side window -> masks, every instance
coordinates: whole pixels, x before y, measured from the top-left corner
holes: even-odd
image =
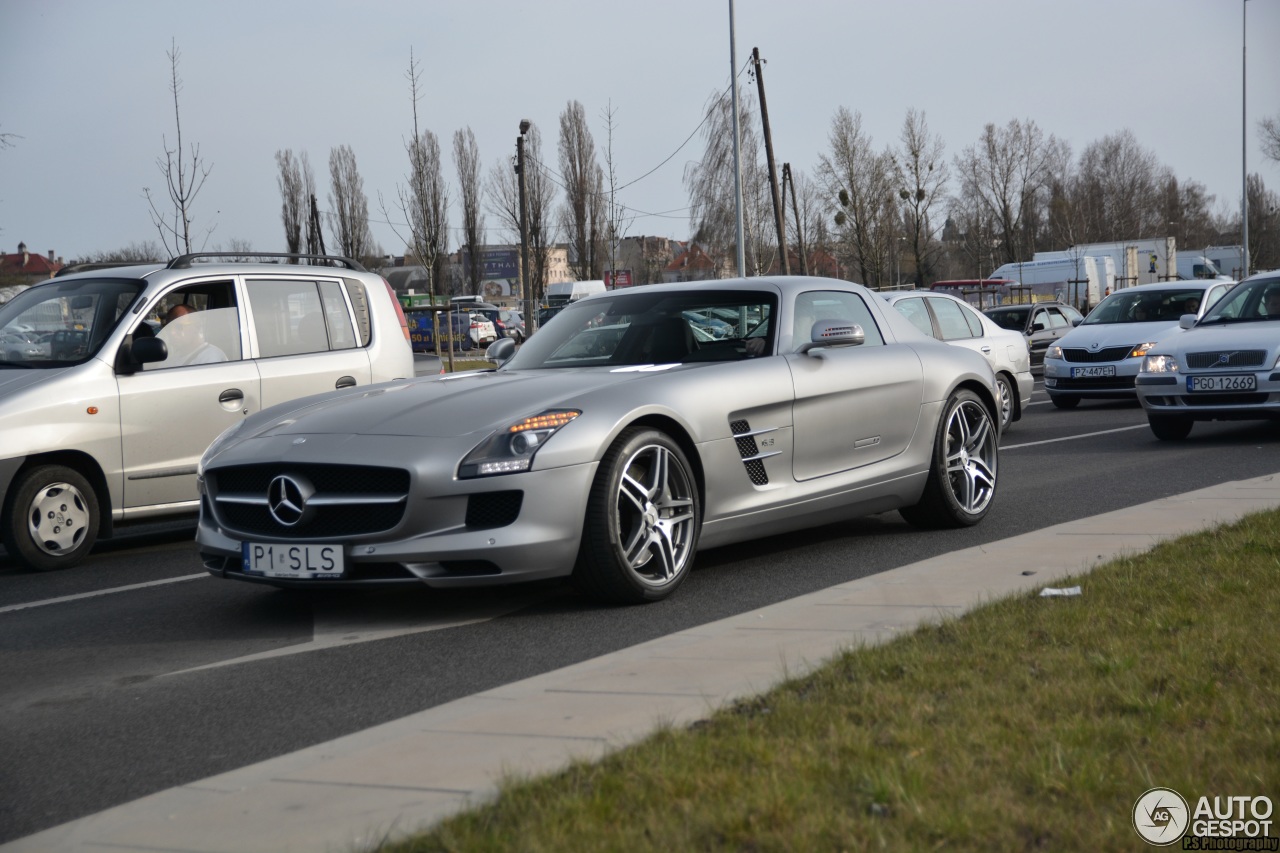
[[[232,281],[205,282],[173,290],[163,296],[145,318],[136,325],[132,332],[135,338],[151,334],[167,343],[168,356],[164,361],[145,365],[144,369],[151,370],[240,360],[242,356],[240,319],[235,289]]]
[[[934,337],[934,332],[931,318],[922,298],[899,299],[893,306],[918,329],[927,336]]]
[[[1070,325],[1066,318],[1061,312],[1056,309],[1046,309],[1045,314],[1046,328],[1057,329],[1066,327]]]
[[[982,337],[985,332],[982,322],[977,313],[966,305],[960,305],[961,311],[969,327],[971,333],[973,337]]]
[[[324,312],[324,317],[329,337],[330,348],[334,350],[355,348],[356,344],[355,334],[347,304],[340,285],[336,282],[319,282]]]
[[[942,335],[942,340],[954,340],[970,338],[974,336],[959,304],[947,299],[935,298],[930,300],[931,306],[937,318]]]
[[[810,291],[796,297],[793,331],[796,344],[810,340],[813,322],[828,319],[846,321],[861,326],[865,336],[864,346],[883,345],[884,341],[870,310],[859,295],[841,291]]]
[[[246,282],[260,357],[272,357],[322,352],[355,347],[355,335],[340,284],[332,281],[251,279]]]

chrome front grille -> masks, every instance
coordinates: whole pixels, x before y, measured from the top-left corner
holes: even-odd
[[[1188,367],[1193,369],[1258,367],[1264,365],[1267,352],[1263,350],[1244,350],[1240,351],[1216,351],[1188,353],[1187,358]]]
[[[220,524],[236,534],[277,538],[310,538],[327,539],[374,533],[394,528],[404,517],[411,476],[405,469],[322,464],[267,463],[210,469],[206,476],[213,511]],[[272,511],[269,495],[273,481],[285,476],[305,486],[303,504],[292,524],[283,523]]]
[[[1064,360],[1073,363],[1097,363],[1114,362],[1126,358],[1133,348],[1131,345],[1116,347],[1108,347],[1095,352],[1080,348],[1066,348],[1062,350]]]

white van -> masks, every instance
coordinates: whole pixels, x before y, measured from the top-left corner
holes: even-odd
[[[606,287],[603,280],[589,280],[585,281],[564,282],[549,284],[546,289],[546,301],[548,305],[553,306],[566,304],[592,295],[606,292]]]
[[[9,557],[37,570],[69,568],[85,558],[97,540],[132,522],[197,513],[197,462],[217,435],[263,408],[307,395],[415,376],[407,324],[389,283],[349,259],[311,256],[311,264],[210,262],[220,255],[186,255],[164,264],[130,266],[61,276],[25,290],[0,307],[0,334],[19,328],[35,340],[34,349],[0,362],[0,535]],[[256,257],[297,260],[298,256],[262,255]]]

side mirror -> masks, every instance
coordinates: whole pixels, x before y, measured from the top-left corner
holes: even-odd
[[[130,348],[130,354],[133,360],[140,364],[160,362],[166,360],[168,356],[167,345],[164,340],[154,337],[145,337],[134,340]]]
[[[485,356],[487,360],[500,366],[510,360],[515,353],[516,345],[514,339],[507,337],[502,337],[487,347]]]
[[[1041,322],[1037,322],[1032,324],[1028,334],[1032,334],[1036,332],[1042,331],[1045,329],[1045,325]]]
[[[1197,318],[1197,314],[1184,314],[1180,316],[1179,327],[1184,330],[1192,328],[1196,325]]]
[[[811,332],[811,340],[802,344],[796,352],[806,353],[813,349],[818,348],[862,345],[865,341],[865,334],[863,328],[859,325],[837,320],[820,320],[814,323]]]
[[[1075,327],[1079,326],[1083,321],[1084,318],[1073,318],[1071,321],[1071,326]]]

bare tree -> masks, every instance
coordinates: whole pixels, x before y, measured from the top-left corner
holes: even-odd
[[[329,198],[331,212],[329,216],[330,232],[337,250],[342,256],[363,261],[372,253],[373,242],[368,219],[368,202],[353,150],[346,144],[331,149],[329,163],[331,184]]]
[[[1258,130],[1264,156],[1274,161],[1280,162],[1280,116],[1263,118],[1259,121]]]
[[[1069,146],[1050,135],[1048,139],[1032,119],[1022,122],[1015,119],[1002,128],[987,124],[977,145],[967,147],[954,160],[960,183],[960,193],[957,199],[962,219],[991,232],[998,255],[1005,263],[1028,259],[1035,250],[1042,217],[1041,208],[1046,201],[1049,176],[1060,169],[1060,164],[1070,156]]]
[[[302,225],[308,202],[303,173],[303,163],[301,159],[295,158],[291,149],[285,149],[276,151],[275,157],[279,171],[277,182],[282,198],[281,215],[285,233],[286,249],[287,253],[300,253],[302,243]]]
[[[607,188],[605,198],[605,224],[606,258],[611,277],[615,274],[618,267],[619,244],[634,218],[627,220],[625,214],[626,208],[617,202],[617,177],[613,149],[614,132],[617,126],[615,120],[616,111],[610,101],[603,113],[606,129],[605,166],[604,172]]]
[[[14,144],[13,140],[23,138],[15,133],[2,132],[4,133],[0,133],[0,149],[11,148]]]
[[[149,204],[151,218],[165,248],[175,254],[192,252],[192,205],[212,169],[212,164],[206,165],[201,157],[198,144],[191,144],[189,151],[184,151],[179,105],[179,95],[183,86],[177,72],[180,56],[175,40],[167,53],[171,67],[170,90],[173,94],[176,132],[176,144],[170,149],[167,137],[162,136],[164,156],[157,159],[157,165],[165,179],[172,211],[162,211],[149,188],[144,187],[143,193]],[[205,233],[205,240],[217,226],[210,226]]]
[[[559,159],[565,190],[565,205],[561,208],[560,223],[567,236],[570,250],[570,265],[579,280],[589,280],[601,277],[603,261],[602,242],[604,227],[604,205],[603,172],[597,161],[594,141],[587,123],[583,106],[576,100],[568,103],[560,118]]]
[[[453,153],[459,181],[465,246],[468,262],[467,275],[471,293],[479,293],[482,275],[481,248],[484,243],[484,218],[481,209],[481,183],[479,150],[473,131],[469,127],[455,131],[453,139]]]
[[[229,260],[238,261],[245,261],[252,260],[253,252],[251,241],[243,238],[230,238],[225,246],[218,244],[213,247],[213,251],[224,256]]]
[[[702,135],[706,145],[702,158],[689,164],[684,172],[684,185],[688,193],[695,240],[706,252],[720,271],[735,253],[737,239],[733,136],[732,99],[727,91],[713,93],[707,102]],[[744,256],[749,271],[764,272],[777,252],[773,213],[766,168],[761,162],[763,146],[757,127],[754,96],[747,94],[740,98],[739,114],[741,183],[743,196]]]
[[[525,182],[530,262],[530,286],[536,300],[540,302],[545,291],[549,262],[549,250],[558,237],[553,218],[555,186],[547,174],[543,161],[540,130],[532,123],[525,136]],[[495,163],[488,176],[486,188],[487,204],[490,212],[497,216],[507,230],[511,243],[518,244],[520,238],[518,177],[515,171],[515,157],[512,155]]]
[[[1088,236],[1087,242],[1121,239],[1136,239],[1164,233],[1170,220],[1159,210],[1158,193],[1162,168],[1155,154],[1141,146],[1132,132],[1127,129],[1089,144],[1081,153],[1077,167],[1076,204],[1086,211],[1086,219],[1096,230]]]
[[[851,113],[841,106],[834,117],[828,139],[829,153],[820,155],[819,174],[829,200],[838,205],[835,220],[841,253],[858,272],[861,282],[872,287],[884,286],[892,270],[890,247],[896,244],[895,198],[893,192],[893,164],[889,153],[874,151],[870,137],[863,131],[860,113]]]
[[[906,240],[914,260],[914,281],[917,287],[923,286],[925,280],[935,276],[941,249],[934,233],[931,211],[943,200],[949,176],[946,162],[943,158],[945,146],[941,137],[930,133],[924,113],[908,109],[900,135],[900,146],[894,158],[900,205]]]

